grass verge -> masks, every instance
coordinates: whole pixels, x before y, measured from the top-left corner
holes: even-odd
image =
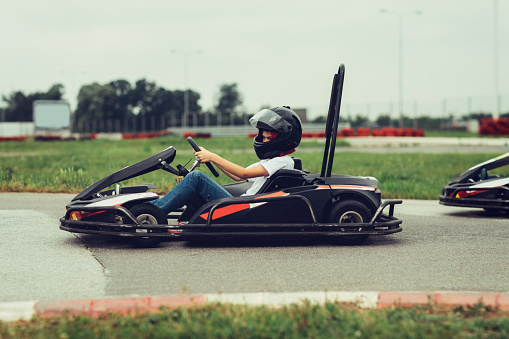
[[[43,142],[30,140],[22,143],[10,142],[0,143],[0,191],[17,192],[77,193],[96,181],[124,167],[139,161],[172,145],[178,150],[173,164],[187,164],[193,160],[191,146],[181,137],[163,137],[159,139],[114,141],[103,140],[91,141]],[[341,152],[341,139],[334,160],[333,173],[375,177],[379,180],[384,199],[396,198],[411,199],[437,199],[442,186],[468,168],[499,154],[465,154],[387,153]],[[245,166],[257,161],[249,138],[215,138],[199,140],[199,144],[225,157]],[[305,141],[294,155],[301,158],[304,167],[312,173],[320,172],[323,153],[323,144],[317,141]],[[157,171],[120,183],[126,185],[153,183],[157,188],[157,193],[165,193],[175,185],[174,176],[162,171]],[[224,174],[215,180],[222,184],[232,182]],[[509,176],[509,168],[502,168],[496,173],[504,176]],[[206,167],[201,167],[202,171],[210,175]]]
[[[410,308],[397,307],[379,310],[359,309],[353,305],[334,303],[315,305],[309,304],[293,305],[276,308],[265,306],[253,306],[222,304],[213,304],[198,308],[163,309],[158,312],[138,314],[133,316],[107,314],[96,317],[69,314],[48,319],[36,317],[28,321],[19,321],[0,324],[0,338],[7,338],[507,338],[509,334],[509,319],[505,313],[481,304],[466,308],[444,308],[430,305]]]

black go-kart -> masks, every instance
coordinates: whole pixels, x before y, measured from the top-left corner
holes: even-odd
[[[474,166],[462,173],[442,188],[439,198],[440,204],[444,205],[465,207],[482,208],[489,212],[495,212],[504,211],[509,214],[509,178],[505,177],[501,177],[497,174],[489,174],[488,172],[509,164],[509,153],[504,154]]]
[[[188,170],[180,164],[175,167],[170,166],[176,154],[175,148],[171,147],[142,161],[118,171],[96,182],[77,195],[67,206],[66,215],[60,219],[60,228],[69,232],[133,237],[140,245],[152,246],[161,241],[173,239],[188,240],[210,240],[214,238],[300,237],[335,236],[342,244],[360,244],[370,236],[393,234],[401,231],[401,221],[393,216],[395,204],[400,204],[402,200],[387,200],[382,202],[377,178],[331,174],[334,156],[344,77],[344,64],[334,76],[325,133],[326,136],[321,173],[310,173],[303,169],[300,159],[294,158],[295,166],[294,170],[282,169],[271,176],[257,194],[252,196],[241,196],[251,184],[247,181],[222,185],[233,197],[203,202],[198,211],[185,208],[168,215],[148,201],[157,199],[159,195],[148,190],[156,188],[150,184],[125,187],[119,187],[118,182],[156,170],[161,169],[178,176],[184,176],[198,167],[200,163],[196,160]],[[205,163],[217,178],[218,173],[211,163]],[[195,150],[200,150],[191,137],[187,139]],[[116,184],[115,188],[101,190]]]

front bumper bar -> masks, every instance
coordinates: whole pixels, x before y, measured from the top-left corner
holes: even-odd
[[[439,203],[443,205],[451,206],[466,207],[479,208],[494,209],[509,210],[509,200],[488,199],[466,198],[457,198],[440,195],[439,198]]]

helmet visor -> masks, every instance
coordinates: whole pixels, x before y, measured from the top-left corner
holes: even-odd
[[[259,129],[268,130],[274,130],[280,133],[286,133],[292,130],[292,125],[275,112],[269,109],[264,109],[254,115],[249,121],[252,126]]]

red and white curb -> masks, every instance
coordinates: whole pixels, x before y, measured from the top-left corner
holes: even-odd
[[[201,306],[211,302],[254,305],[279,306],[308,302],[312,304],[322,304],[328,302],[354,303],[363,308],[383,308],[395,306],[405,306],[434,304],[446,306],[471,306],[481,302],[487,306],[496,307],[502,310],[509,310],[509,293],[452,292],[331,292],[311,292],[269,293],[230,293],[208,294],[186,294],[163,296],[111,298],[99,299],[86,299],[55,301],[38,301],[0,302],[0,321],[12,321],[31,318],[34,316],[49,317],[61,315],[67,312],[71,314],[83,314],[94,316],[110,312],[114,313],[133,314],[158,310],[163,306],[168,308]]]

